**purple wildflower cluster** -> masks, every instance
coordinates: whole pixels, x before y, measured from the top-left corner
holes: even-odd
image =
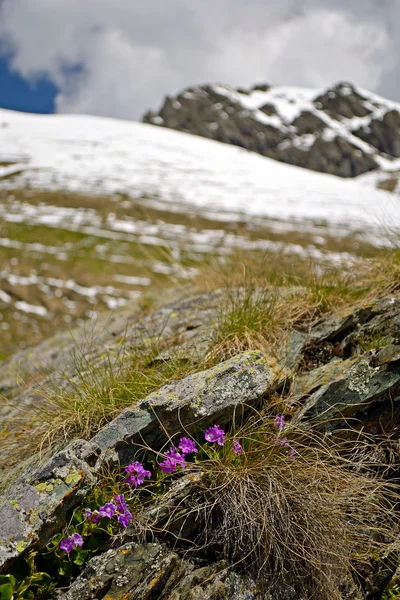
[[[233,443],[233,452],[238,455],[240,455],[243,453],[243,449],[239,441],[238,440],[234,440]]]
[[[144,483],[145,477],[151,477],[151,472],[145,469],[141,463],[137,461],[125,466],[125,471],[130,475],[126,479],[126,483],[135,487],[136,487]]]
[[[87,520],[96,525],[104,518],[110,519],[115,518],[122,527],[127,527],[132,517],[123,494],[115,496],[115,500],[106,503],[97,510],[86,509],[84,515]],[[172,447],[164,453],[163,460],[159,465],[161,469],[164,473],[172,473],[179,467],[183,469],[186,467],[186,456],[190,454],[198,453],[198,449],[194,440],[186,437],[181,438],[177,447]],[[146,477],[150,478],[152,475],[150,471],[146,470],[141,462],[135,461],[125,467],[127,474],[126,483],[132,486],[136,487],[143,484]],[[225,432],[217,423],[205,431],[205,438],[207,442],[215,443],[222,447],[226,443]],[[83,538],[77,533],[61,541],[59,548],[69,553],[74,547],[83,545]],[[234,439],[232,449],[233,453],[239,455],[243,454],[243,449],[239,441]]]
[[[169,450],[164,453],[164,459],[159,465],[161,469],[164,473],[171,473],[175,471],[180,466],[183,470],[186,466],[185,456],[194,453],[198,453],[198,450],[194,441],[188,438],[184,437],[181,438],[177,448],[173,447]]]
[[[189,438],[183,437],[180,441],[178,447],[184,455],[194,453],[198,453],[198,450],[194,441]]]
[[[205,437],[206,441],[213,443],[217,443],[218,445],[223,446],[225,442],[225,431],[217,424],[216,424],[205,431]]]
[[[186,455],[199,452],[195,442],[188,438],[184,437],[181,438],[177,448],[172,447],[164,453],[163,458],[164,459],[159,465],[161,469],[164,473],[170,473],[175,472],[178,467],[183,469],[187,466],[186,459]],[[216,443],[222,447],[225,443],[225,432],[217,423],[205,431],[205,440],[211,443]],[[233,452],[239,455],[243,453],[243,448],[238,440],[234,440],[233,445]]]
[[[278,430],[279,430],[277,436],[274,441],[274,443],[282,447],[287,447],[289,456],[293,461],[295,458],[296,450],[290,446],[290,444],[286,437],[281,437],[281,432],[285,425],[285,420],[284,415],[277,414],[275,417],[274,423]]]
[[[84,515],[91,523],[98,524],[102,518],[111,518],[115,517],[120,525],[127,527],[132,517],[132,515],[129,509],[123,494],[115,496],[115,501],[109,502],[102,506],[100,506],[98,510],[93,511],[89,508],[85,511]]]
[[[68,555],[71,551],[71,550],[77,546],[83,546],[84,541],[81,535],[77,533],[75,533],[71,536],[66,538],[61,541],[59,546],[61,550],[64,550]]]
[[[224,430],[220,428],[221,427],[217,424],[216,424],[205,431],[205,440],[211,443],[216,443],[222,447],[226,442],[225,435],[226,435]],[[234,440],[232,449],[235,454],[240,455],[243,453],[243,448],[238,440]]]

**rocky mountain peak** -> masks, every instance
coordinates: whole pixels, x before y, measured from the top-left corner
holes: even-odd
[[[242,147],[246,149],[286,163],[344,177],[354,177],[382,166],[390,166],[394,159],[400,157],[400,105],[361,89],[348,82],[340,82],[324,90],[284,86],[273,86],[266,83],[259,83],[248,89],[236,88],[220,84],[207,84],[190,87],[173,97],[167,96],[159,112],[148,111],[143,118],[144,122],[193,134]]]

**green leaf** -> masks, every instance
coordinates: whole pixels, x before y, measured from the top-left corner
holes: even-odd
[[[77,555],[73,561],[76,565],[81,566],[85,565],[88,562],[89,558],[89,552],[85,550],[77,551]]]
[[[53,536],[47,546],[47,548],[51,549],[52,550],[57,547],[59,546],[59,544],[63,538],[65,536],[61,533]]]
[[[6,583],[4,584],[0,584],[0,600],[12,600],[13,598],[13,587],[10,583]]]
[[[64,576],[69,577],[72,575],[72,566],[70,562],[65,561],[58,564],[58,572],[59,574]]]
[[[83,515],[83,511],[79,510],[75,510],[73,515],[72,524],[75,525],[82,523],[84,519]]]
[[[52,583],[52,577],[46,573],[42,572],[38,572],[40,573],[35,573],[31,578],[31,585],[40,586],[46,586]]]

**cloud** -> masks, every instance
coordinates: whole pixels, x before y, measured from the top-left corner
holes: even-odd
[[[303,0],[300,11],[298,0],[250,0],[246,4],[241,0],[230,0],[228,8],[225,0],[167,0],[148,0],[141,2],[122,0],[4,0],[0,7],[0,39],[5,49],[12,54],[11,67],[28,80],[47,76],[59,89],[55,107],[61,112],[81,112],[128,118],[139,118],[146,109],[157,107],[166,93],[174,93],[187,85],[209,81],[218,81],[238,85],[249,85],[257,81],[314,86],[326,86],[339,79],[348,79],[373,90],[399,98],[400,92],[395,82],[400,70],[400,33],[390,25],[400,16],[397,0]]]

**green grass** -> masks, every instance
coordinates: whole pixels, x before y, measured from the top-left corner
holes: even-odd
[[[188,364],[173,358],[176,340],[171,340],[171,360],[154,362],[154,358],[160,349],[157,340],[141,349],[130,350],[130,355],[107,356],[96,366],[86,358],[87,347],[76,348],[76,377],[65,372],[65,385],[55,389],[38,387],[43,400],[30,408],[30,412],[21,414],[20,421],[11,424],[4,443],[12,445],[29,431],[26,454],[41,444],[53,448],[75,437],[90,437],[124,408],[131,405],[162,385],[247,349],[259,349],[269,358],[275,358],[293,329],[306,330],[311,323],[322,316],[367,302],[372,298],[399,290],[400,274],[400,249],[389,251],[376,250],[373,258],[360,258],[351,265],[334,267],[328,262],[312,260],[284,253],[242,251],[222,260],[217,252],[199,255],[183,250],[179,264],[182,269],[195,266],[199,271],[198,278],[193,280],[192,290],[206,291],[218,288],[225,289],[225,301],[221,302],[215,323],[211,327],[213,338],[206,361],[199,364]],[[0,256],[4,269],[21,276],[28,276],[33,272],[44,278],[72,279],[84,287],[113,285],[122,294],[137,289],[146,292],[137,304],[144,313],[151,313],[155,298],[172,286],[181,285],[179,278],[150,271],[155,259],[171,265],[176,264],[168,248],[149,247],[129,241],[107,240],[76,232],[39,225],[33,226],[22,223],[5,223],[4,237],[24,243],[40,243],[57,246],[66,253],[66,260],[60,260],[55,256],[26,249],[18,251],[8,248],[0,248]],[[14,304],[0,306],[0,321],[9,327],[1,332],[0,358],[5,357],[21,344],[32,345],[56,331],[71,327],[78,318],[84,319],[92,309],[101,312],[107,308],[101,293],[94,303],[74,292],[63,288],[57,297],[53,288],[48,289],[33,285],[10,285],[4,279],[2,289],[16,300],[48,307],[49,315],[45,317],[20,313],[17,320]],[[96,199],[77,196],[24,192],[17,195],[18,199],[34,203],[59,201],[59,205],[95,207]],[[115,282],[111,279],[115,273],[122,275],[150,276],[152,284],[148,290]],[[134,264],[112,263],[108,258],[114,254],[133,258]],[[116,210],[117,201],[102,199],[99,210],[106,213],[111,205]],[[133,205],[125,210],[143,217],[144,206]],[[95,248],[100,243],[105,246],[104,256],[100,258]],[[171,220],[191,221],[188,215],[174,215]],[[159,218],[160,212],[148,210],[152,220]],[[68,308],[64,300],[76,302],[73,309]],[[15,461],[19,457],[15,444]]]
[[[373,295],[378,296],[395,290],[397,283],[393,276],[399,268],[399,253],[395,251],[381,256],[374,261],[363,262],[346,270],[326,269],[317,274],[312,263],[291,257],[262,257],[258,264],[253,255],[248,258],[252,271],[242,261],[239,271],[232,268],[230,280],[221,269],[219,277],[225,281],[226,293],[218,309],[216,321],[211,327],[213,337],[206,360],[196,365],[179,360],[177,340],[169,341],[171,359],[166,361],[153,361],[162,348],[157,340],[119,355],[107,356],[96,365],[86,357],[89,353],[86,347],[76,348],[75,365],[76,376],[61,376],[67,383],[64,387],[39,389],[37,393],[42,394],[44,400],[29,408],[29,415],[21,414],[19,423],[12,423],[10,438],[13,445],[15,431],[29,429],[30,435],[26,442],[31,450],[38,445],[54,447],[75,437],[89,438],[121,411],[163,385],[248,349],[259,349],[269,358],[276,358],[292,329],[305,329],[323,314],[331,314],[369,301]],[[151,312],[152,302],[150,296],[147,305],[145,296],[142,308]],[[214,286],[220,282],[214,279]]]
[[[119,239],[109,239],[106,232],[104,237],[87,233],[84,225],[74,225],[78,231],[69,230],[67,224],[56,227],[0,220],[1,237],[22,244],[23,248],[8,248],[0,245],[0,259],[3,272],[27,277],[32,274],[59,279],[73,279],[77,284],[88,287],[112,285],[125,298],[130,291],[145,293],[144,286],[123,283],[112,280],[115,274],[150,278],[153,293],[158,294],[193,277],[194,270],[199,270],[203,279],[206,266],[215,263],[219,271],[228,270],[235,260],[228,259],[225,266],[221,263],[221,255],[226,260],[226,245],[223,238],[207,252],[188,248],[185,239],[169,241],[161,238],[159,244],[147,244],[131,234]],[[363,240],[353,236],[335,239],[326,228],[320,227],[317,234],[325,241],[315,240],[315,234],[299,231],[277,231],[272,220],[260,219],[250,228],[246,222],[226,223],[201,215],[195,211],[172,212],[152,207],[151,199],[143,198],[133,201],[122,195],[99,197],[59,192],[27,190],[0,191],[0,204],[11,211],[17,202],[34,207],[41,205],[94,211],[101,224],[100,229],[108,230],[107,219],[111,212],[118,219],[132,219],[156,227],[163,223],[162,230],[167,238],[171,233],[168,228],[169,224],[181,226],[194,233],[218,231],[230,236],[240,236],[250,243],[268,240],[281,244],[296,244],[304,249],[312,245],[329,252],[348,252],[364,257],[378,256],[379,251]],[[62,297],[58,298],[59,291],[38,285],[29,286],[9,285],[4,276],[1,281],[2,289],[13,298],[9,307],[0,299],[0,357],[6,357],[19,349],[35,345],[51,333],[50,322],[57,331],[71,327],[80,319],[87,318],[93,311],[100,312],[107,310],[106,294],[99,293],[94,301],[71,291],[62,290]],[[277,258],[271,253],[256,252],[258,262],[264,254],[266,264],[270,263],[268,273],[262,273],[261,287],[272,285],[297,285],[303,275],[311,270],[304,260],[289,258],[283,254]],[[345,292],[337,289],[337,282],[334,277],[331,290],[326,285],[315,292],[320,306],[333,305],[332,298]],[[49,319],[26,313],[14,306],[19,301],[49,308]],[[159,272],[157,262],[163,262],[162,268],[170,267],[174,273]],[[31,246],[38,243],[48,246],[41,251]],[[252,253],[244,251],[245,261],[250,259]],[[221,282],[220,272],[214,279]],[[75,309],[71,306],[70,300],[76,303]]]

